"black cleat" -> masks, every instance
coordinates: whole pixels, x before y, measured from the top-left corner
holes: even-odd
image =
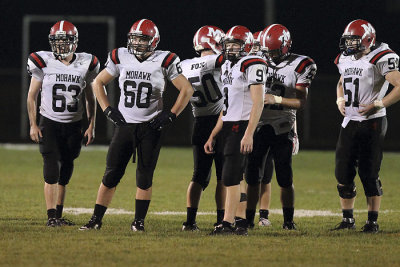
[[[47,227],[60,227],[61,225],[59,220],[55,218],[49,218],[46,224]]]
[[[214,227],[214,230],[209,234],[212,235],[231,235],[235,233],[235,228],[231,225],[225,225],[222,223]]]
[[[59,220],[61,226],[75,226],[76,224],[72,221],[64,217],[62,218],[57,219]]]
[[[289,230],[297,230],[296,225],[293,221],[289,222],[284,222],[282,226],[284,228],[282,229]]]
[[[248,225],[249,230],[250,229],[254,229],[255,225],[254,222],[249,222]]]
[[[212,225],[215,227],[219,225],[222,224],[222,221],[218,222],[218,221]]]
[[[137,232],[143,232],[145,231],[144,226],[144,220],[142,219],[136,219],[132,222],[131,226],[131,230]]]
[[[341,230],[345,229],[354,230],[356,228],[355,223],[355,219],[353,218],[343,218],[342,221],[333,228],[332,227],[331,231]]]
[[[367,233],[378,233],[379,231],[379,226],[377,222],[375,221],[366,221],[366,223],[362,228],[362,232]]]
[[[248,236],[248,228],[246,227],[236,227],[235,231],[234,232],[235,236],[236,235]]]
[[[186,222],[184,222],[182,226],[182,231],[200,231],[200,230],[197,225],[196,223],[190,224],[189,224]]]
[[[80,227],[79,230],[83,231],[87,230],[96,229],[94,230],[99,230],[101,228],[102,224],[102,222],[98,220],[96,216],[94,214],[86,225]]]

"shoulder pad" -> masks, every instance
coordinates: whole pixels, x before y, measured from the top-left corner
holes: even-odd
[[[99,62],[96,56],[92,55],[92,57],[89,67],[89,71],[90,71],[94,70],[99,63]]]
[[[334,65],[335,63],[336,65],[339,64],[339,61],[341,54],[340,52],[335,59],[334,61]]]
[[[46,68],[46,64],[42,57],[37,53],[35,52],[29,55],[29,59],[40,69],[44,68],[45,66]]]
[[[314,62],[311,58],[307,57],[300,61],[300,62],[297,66],[295,70],[296,72],[300,74],[305,70],[307,66],[314,64]]]
[[[259,58],[248,58],[250,59],[246,59],[241,63],[240,70],[241,72],[245,72],[247,68],[253,65],[258,64],[262,64],[266,66],[267,66],[267,64],[263,59]]]
[[[215,64],[215,68],[220,68],[223,64],[225,61],[225,59],[223,55],[221,53],[217,58]]]
[[[161,64],[163,68],[168,68],[174,61],[178,56],[175,53],[169,52],[166,56],[162,62],[162,64]]]
[[[369,62],[374,65],[384,56],[391,53],[395,53],[392,50],[388,49],[386,50],[384,50],[378,53],[374,56],[372,58]]]
[[[117,65],[118,64],[120,64],[120,61],[118,55],[118,50],[117,48],[113,50],[112,49],[111,55],[111,59],[113,62],[113,63]]]

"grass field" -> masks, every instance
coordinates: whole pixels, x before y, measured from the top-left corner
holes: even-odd
[[[269,228],[254,227],[248,237],[228,236],[209,237],[216,215],[199,215],[197,220],[201,231],[197,233],[180,232],[181,225],[185,218],[184,213],[169,215],[154,213],[163,211],[186,212],[186,189],[192,174],[192,153],[190,148],[163,148],[155,174],[153,189],[153,198],[146,221],[146,233],[130,232],[130,224],[133,218],[132,214],[106,214],[103,220],[103,228],[99,231],[80,232],[76,229],[90,218],[90,214],[65,214],[69,218],[76,222],[78,226],[53,229],[45,228],[46,214],[43,194],[42,159],[37,149],[19,150],[0,147],[0,265],[11,266],[58,266],[62,265],[75,266],[257,266],[285,265],[290,266],[347,266],[351,265],[366,266],[400,266],[400,201],[399,188],[400,154],[385,153],[381,172],[384,194],[379,221],[382,231],[374,235],[359,233],[366,219],[366,205],[361,184],[357,179],[358,197],[355,216],[358,231],[348,232],[329,232],[330,228],[340,221],[340,215],[306,217],[299,213],[295,220],[299,231],[285,231],[281,229],[282,215],[274,213],[270,216],[273,226]],[[296,209],[328,211],[339,215],[340,211],[334,175],[334,152],[300,151],[293,161],[296,196]],[[84,150],[75,164],[75,171],[69,185],[65,208],[93,208],[98,188],[105,166],[106,150]],[[110,207],[133,212],[135,189],[135,164],[130,164]],[[199,209],[200,212],[215,212],[214,195],[215,177],[203,195]],[[274,179],[271,209],[280,209],[278,189]]]

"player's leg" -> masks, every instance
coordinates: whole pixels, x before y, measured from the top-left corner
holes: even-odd
[[[247,235],[248,226],[248,222],[246,218],[247,198],[247,184],[243,178],[240,184],[240,201],[236,212],[235,219],[235,224],[236,228],[235,233],[239,235]]]
[[[193,149],[194,169],[192,180],[189,185],[187,191],[187,220],[183,224],[182,230],[189,231],[194,231],[198,229],[196,222],[196,217],[199,203],[202,191],[208,186],[210,180],[212,163],[213,159],[213,155],[209,155],[205,153],[202,145],[193,145]]]
[[[135,218],[130,228],[134,231],[144,231],[144,221],[147,214],[152,194],[152,183],[154,171],[156,166],[161,146],[161,132],[151,128],[148,123],[143,123],[138,125],[138,130],[136,134],[138,158],[138,162],[136,172],[136,180],[137,188],[135,202]]]
[[[214,148],[216,152],[215,151],[214,159],[216,172],[217,182],[216,186],[215,197],[217,213],[217,221],[214,225],[214,226],[218,225],[222,223],[225,211],[226,189],[224,185],[222,180],[223,158],[223,149],[222,142],[221,138],[217,138],[217,140]]]
[[[39,143],[39,149],[42,155],[43,161],[44,192],[45,199],[48,218],[47,225],[51,227],[60,226],[59,222],[56,218],[57,188],[57,183],[59,179],[59,161],[60,155],[57,144],[57,123],[46,118],[41,115],[39,126],[43,135],[42,139]]]
[[[116,127],[108,151],[106,161],[106,169],[98,191],[93,214],[89,222],[80,228],[80,230],[100,229],[102,224],[102,219],[107,209],[110,204],[116,188],[124,174],[127,165],[132,155],[134,148],[133,137],[136,125],[130,125],[128,126],[124,126]]]
[[[271,196],[271,182],[273,174],[273,170],[274,166],[272,153],[268,153],[264,167],[264,173],[263,178],[261,182],[260,188],[259,209],[260,218],[259,219],[259,226],[271,226],[271,223],[268,217],[269,217],[269,212]]]
[[[247,190],[247,197],[248,199],[246,213],[246,217],[250,228],[254,228],[254,221],[256,210],[257,205],[259,198],[260,183],[262,176],[264,172],[264,168],[265,162],[270,145],[268,141],[267,131],[266,130],[268,126],[264,125],[259,128],[256,132],[254,136],[254,140],[253,151],[248,156],[248,160],[246,170],[245,178],[248,185]]]
[[[285,134],[275,135],[273,142],[271,146],[271,151],[273,155],[275,166],[277,181],[280,187],[280,198],[282,206],[283,214],[284,219],[283,228],[289,230],[295,230],[296,227],[293,221],[294,211],[295,194],[294,189],[293,182],[292,159],[292,153],[293,145],[292,136],[290,132]],[[270,131],[274,131],[271,126]]]
[[[356,171],[358,148],[358,143],[356,136],[356,131],[358,127],[357,122],[350,121],[346,127],[341,129],[336,148],[336,158],[335,175],[338,183],[337,187],[340,199],[343,217],[341,222],[336,225],[332,230],[351,229],[355,229],[355,221],[353,215],[354,204],[356,195],[356,188],[354,182]]]
[[[222,173],[222,179],[226,189],[226,195],[224,219],[221,224],[215,227],[212,234],[233,234],[235,230],[233,226],[238,205],[240,201],[240,182],[242,179],[245,161],[245,156],[240,153],[240,142],[248,123],[238,123],[224,122],[222,130],[224,146],[224,161]]]
[[[363,133],[360,142],[360,154],[358,171],[362,182],[367,200],[368,210],[368,219],[363,228],[363,232],[368,232],[375,233],[379,231],[379,226],[377,222],[379,210],[380,209],[381,197],[383,194],[381,182],[379,178],[379,173],[383,155],[382,150],[383,140],[385,136],[387,127],[387,121],[386,116],[382,118],[373,119],[363,122],[363,127],[362,129]]]
[[[56,215],[62,225],[72,226],[76,224],[66,218],[62,218],[62,214],[66,192],[66,187],[69,182],[73,172],[74,166],[74,160],[79,156],[81,149],[81,144],[83,136],[81,126],[81,121],[71,123],[63,124],[61,133],[62,137],[58,145],[60,152],[61,156],[60,165],[60,177],[58,183],[57,211]]]

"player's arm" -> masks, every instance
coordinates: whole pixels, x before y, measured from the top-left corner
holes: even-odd
[[[223,115],[223,111],[221,111],[218,119],[216,124],[211,133],[207,141],[204,146],[205,153],[208,154],[212,154],[214,153],[214,149],[213,149],[215,142],[217,136],[222,129],[223,123],[222,117]]]
[[[254,84],[250,86],[250,91],[253,104],[250,114],[249,122],[247,128],[241,141],[241,147],[240,149],[241,153],[246,154],[252,152],[253,148],[253,136],[261,115],[264,105],[263,96],[264,92],[264,88],[263,84]]]
[[[44,137],[43,136],[36,122],[37,116],[37,106],[36,104],[38,95],[42,86],[42,82],[38,80],[34,77],[32,77],[28,93],[27,100],[27,107],[30,124],[30,136],[31,140],[37,143],[39,142],[40,138]]]
[[[265,94],[264,104],[279,104],[286,107],[294,109],[300,109],[304,107],[306,103],[307,99],[308,92],[308,88],[303,86],[297,86],[295,87],[296,91],[296,98],[285,98],[283,97],[270,94]]]
[[[344,93],[342,76],[341,76],[337,84],[337,91],[336,89],[337,94],[337,98],[336,103],[338,107],[338,109],[343,116],[345,116],[345,104]]]
[[[173,84],[180,92],[172,108],[171,107],[171,112],[175,114],[177,116],[182,112],[187,105],[194,92],[194,90],[192,86],[188,80],[187,81],[186,77],[181,74],[175,78],[172,82]]]
[[[86,88],[85,91],[86,107],[86,111],[89,124],[87,129],[84,134],[84,137],[88,137],[87,138],[86,146],[93,142],[93,141],[95,137],[95,130],[96,110],[96,100],[93,92],[93,88],[91,83],[89,83]]]
[[[111,107],[108,99],[106,90],[105,86],[115,78],[104,68],[95,78],[92,84],[93,90],[98,102],[106,117],[114,124],[118,126],[126,124],[126,122],[123,116],[118,109]]]

